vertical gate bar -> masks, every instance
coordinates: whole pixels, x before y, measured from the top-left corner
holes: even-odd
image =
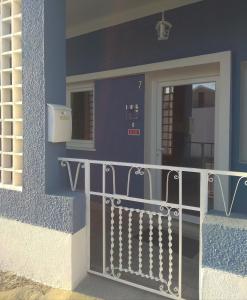
[[[143,212],[140,212],[139,217],[139,250],[138,254],[139,258],[139,271],[138,271],[140,275],[142,272],[142,254],[143,238],[142,234],[143,236]]]
[[[128,228],[128,269],[131,273],[132,269],[131,267],[132,263],[132,209],[129,210]]]
[[[123,222],[122,224],[123,219],[122,214],[122,207],[120,207],[119,210],[119,270],[122,271],[122,265],[123,259],[122,260],[123,245],[122,230],[122,226]]]
[[[182,198],[182,171],[179,171],[179,274],[178,285],[179,299],[182,299],[182,261],[182,234],[183,236],[182,227],[182,214],[183,212],[182,207],[183,203]]]
[[[90,211],[91,207],[90,202],[90,163],[87,159],[84,163],[84,178],[85,184],[84,189],[85,187],[86,205],[86,219],[87,237],[87,248],[88,265],[87,267],[89,271],[90,269],[91,256],[90,253],[90,227],[91,225],[90,220],[90,216],[91,212]]]
[[[152,213],[149,213],[149,274],[150,278],[153,278],[153,217]]]
[[[203,279],[202,276],[202,241],[202,227],[204,218],[208,210],[208,171],[204,170],[200,172],[200,228],[199,247],[199,300],[202,300],[202,283]]]
[[[102,191],[103,195],[102,212],[102,221],[103,239],[103,273],[104,275],[106,272],[106,264],[105,260],[106,256],[106,244],[105,221],[105,200],[106,202],[105,193],[105,182],[106,166],[104,163],[102,166]]]
[[[114,245],[115,241],[114,236],[114,209],[115,211],[114,203],[114,199],[113,199],[109,202],[111,202],[111,218],[110,241],[110,265],[111,275],[115,276],[114,273]]]
[[[173,245],[172,228],[172,212],[170,208],[168,211],[168,217],[167,221],[168,229],[168,249],[169,255],[169,267],[168,284],[168,289],[170,292],[172,287],[173,271]]]
[[[163,247],[162,230],[162,218],[160,214],[159,213],[158,220],[158,232],[159,238],[158,236],[159,250],[159,278],[162,283],[163,279]]]

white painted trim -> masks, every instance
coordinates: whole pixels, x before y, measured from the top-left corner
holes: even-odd
[[[82,279],[86,276],[88,268],[88,259],[86,234],[87,230],[86,227],[74,234],[67,233],[49,229],[4,218],[0,218],[0,239],[1,243],[0,268],[1,271],[10,271],[16,274],[53,287],[69,290],[74,289]]]
[[[239,162],[243,164],[247,164],[247,142],[246,131],[245,133],[247,126],[247,101],[246,103],[247,95],[247,60],[243,61],[241,61],[240,68],[240,125],[239,146]]]
[[[91,151],[96,151],[95,146],[95,145],[94,141],[80,140],[72,140],[66,143],[66,149],[71,150]]]
[[[224,51],[226,52],[221,52],[191,57],[185,58],[181,58],[167,61],[163,61],[155,63],[128,67],[109,70],[85,74],[76,75],[68,76],[66,80],[68,84],[69,83],[97,80],[105,79],[138,74],[143,73],[179,68],[190,66],[193,66],[214,63],[227,63],[229,59],[231,59],[231,51]],[[226,78],[227,80],[227,73]]]
[[[234,215],[229,217],[210,214],[207,214],[204,220],[204,224],[209,225],[219,225],[219,224],[226,230],[232,229],[233,228],[239,230],[243,230],[247,231],[247,225],[246,218],[236,218]]]
[[[71,93],[76,92],[89,91],[93,91],[93,140],[72,140],[66,143],[66,149],[73,150],[92,151],[96,151],[95,146],[95,95],[94,82],[85,81],[70,81],[72,82],[67,82],[66,89],[67,87],[66,94],[66,103],[68,107],[71,107],[71,101],[70,97]]]
[[[161,12],[165,10],[165,11],[177,8],[183,6],[190,5],[203,0],[178,0],[180,1],[169,0],[165,2],[162,0],[161,1],[151,2],[145,5],[123,11],[121,13],[117,13],[96,19],[93,19],[87,22],[83,22],[79,24],[72,26],[68,26],[66,32],[66,38],[69,38],[81,35],[98,30],[110,27],[131,21]]]

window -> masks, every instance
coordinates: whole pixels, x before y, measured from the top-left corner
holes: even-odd
[[[67,104],[71,107],[72,111],[72,141],[67,143],[67,149],[84,150],[95,150],[94,139],[94,83],[86,83],[80,82],[78,83],[72,83],[68,84],[67,89]]]
[[[200,107],[204,107],[205,97],[203,96],[205,96],[204,92],[199,92],[198,95],[198,106]]]
[[[162,122],[163,126],[162,127],[162,148],[164,148],[164,154],[168,156],[172,156],[173,142],[173,121],[174,91],[174,87],[165,87],[163,88],[162,99]]]
[[[0,0],[0,18],[1,44],[0,55],[1,59],[0,64],[0,74],[1,72],[0,85],[1,94],[0,101],[0,132],[0,187],[3,188],[21,191],[22,187],[23,157],[23,117],[22,94],[22,32],[21,34],[22,23],[21,8],[22,4],[22,0],[12,0],[6,1]]]

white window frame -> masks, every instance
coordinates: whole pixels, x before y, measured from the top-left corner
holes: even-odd
[[[70,150],[76,150],[91,151],[95,151],[95,99],[95,93],[94,82],[74,81],[76,82],[73,82],[67,83],[66,96],[66,103],[68,107],[71,107],[71,94],[75,92],[79,92],[92,91],[93,93],[93,139],[91,140],[72,140],[66,143],[66,148]]]

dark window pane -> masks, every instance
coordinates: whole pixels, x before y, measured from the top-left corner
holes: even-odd
[[[168,165],[212,169],[214,168],[214,154],[215,128],[214,124],[215,116],[215,104],[216,82],[207,82],[205,83],[200,83],[184,85],[179,85],[172,87],[165,87],[162,96],[162,110],[161,114],[162,130],[161,136],[162,140],[162,165]],[[199,206],[200,182],[200,177],[193,173],[189,172],[182,172],[183,181],[182,196],[184,205]],[[178,189],[179,191],[178,181],[169,179],[168,171],[164,171],[161,178],[162,190],[162,199],[165,200],[168,192],[170,201],[176,203],[178,200]],[[210,197],[214,199],[213,189],[209,187]],[[185,212],[188,214],[198,216],[198,212]]]
[[[84,91],[82,92],[75,92],[71,93],[71,97],[72,119],[72,139],[79,140],[92,140],[93,138],[93,92],[91,91]]]
[[[199,92],[198,95],[198,107],[204,107],[204,94],[205,96],[204,92]]]
[[[214,118],[215,94],[216,86],[215,82],[209,82],[207,83],[203,83],[184,85],[172,87],[164,87],[162,95],[162,137],[163,159],[165,164],[203,168],[213,168],[214,158]]]

